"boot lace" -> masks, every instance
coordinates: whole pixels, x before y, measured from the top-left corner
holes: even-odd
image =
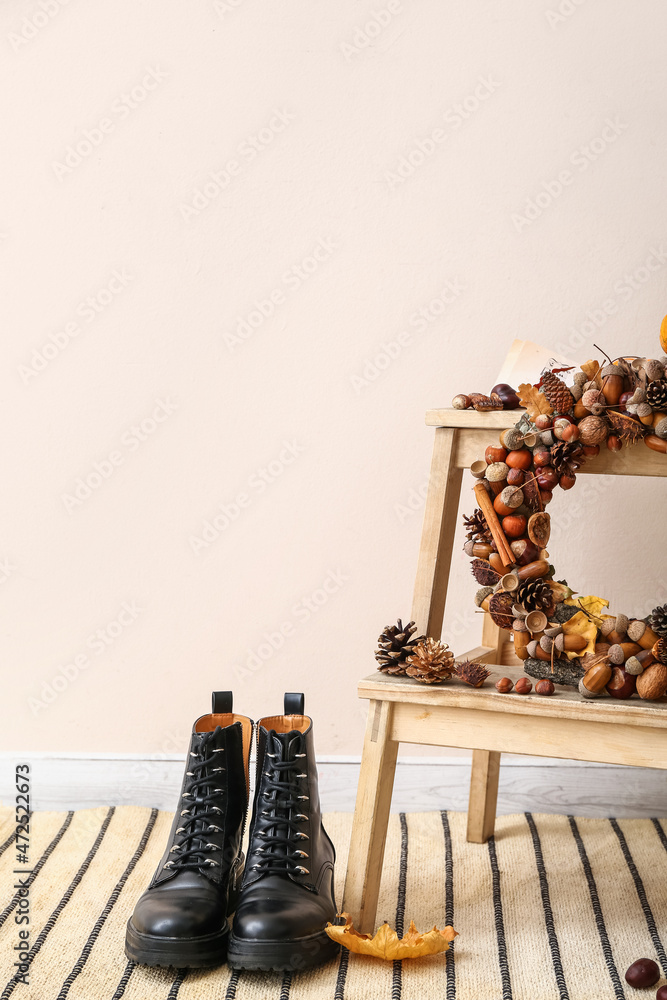
[[[264,846],[256,847],[254,852],[264,855],[251,868],[264,872],[304,875],[310,872],[300,861],[309,857],[308,852],[294,847],[294,841],[308,840],[308,835],[300,830],[299,824],[308,819],[308,815],[300,811],[292,814],[293,809],[303,809],[309,797],[301,791],[301,780],[307,778],[307,774],[301,771],[300,759],[305,758],[306,753],[296,753],[293,760],[286,759],[278,760],[278,754],[265,753],[265,759],[271,759],[264,774],[265,780],[261,797],[268,807],[261,810],[261,815],[273,821],[262,830],[256,832],[255,837],[260,838],[265,842]],[[269,733],[269,745],[278,745],[271,739],[277,735],[272,729]],[[283,756],[287,756],[287,748],[283,747]]]
[[[177,856],[165,863],[164,867],[173,870],[199,870],[202,866],[220,867],[221,862],[209,857],[211,852],[223,850],[220,846],[210,842],[207,834],[224,832],[216,822],[223,811],[218,804],[225,789],[217,786],[218,774],[225,771],[225,767],[217,764],[218,755],[224,753],[224,749],[208,748],[216,734],[217,730],[203,735],[198,752],[190,751],[187,775],[193,779],[182,796],[180,816],[184,821],[176,831],[177,841],[169,851]]]

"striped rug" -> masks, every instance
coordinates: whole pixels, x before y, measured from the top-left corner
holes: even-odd
[[[0,1000],[334,1000],[431,1000],[616,1000],[656,994],[633,991],[624,981],[625,968],[638,957],[654,958],[667,978],[667,823],[659,820],[604,820],[528,814],[498,818],[496,837],[484,846],[466,844],[463,813],[400,814],[391,818],[378,916],[401,930],[413,918],[420,929],[453,924],[460,934],[448,955],[393,964],[345,953],[325,967],[300,975],[233,973],[225,966],[212,971],[154,970],[132,966],[123,955],[124,925],[160,857],[171,820],[170,814],[126,806],[65,813],[40,813],[32,815],[30,875],[19,874],[12,833],[13,811],[0,809]],[[32,960],[28,987],[13,976],[21,897],[12,887],[16,878],[30,878]],[[325,820],[338,849],[337,883],[340,899],[351,825],[350,814],[331,814]]]

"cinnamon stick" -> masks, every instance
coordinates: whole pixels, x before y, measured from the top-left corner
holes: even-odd
[[[495,510],[492,502],[482,483],[479,483],[474,486],[474,490],[480,510],[481,509],[498,550],[498,552],[504,564],[509,567],[514,563],[514,557]]]

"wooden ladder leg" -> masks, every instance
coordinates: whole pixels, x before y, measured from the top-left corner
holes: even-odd
[[[343,909],[351,915],[358,930],[366,934],[375,930],[375,921],[398,748],[398,742],[390,738],[394,703],[386,701],[370,700],[369,711],[357,795],[344,893]]]
[[[435,430],[435,439],[426,500],[417,572],[412,605],[412,617],[418,627],[419,632],[434,638],[441,637],[444,612],[463,471],[454,462],[457,429],[440,427]]]
[[[467,842],[484,843],[494,834],[501,753],[495,751],[481,750],[473,750],[467,829]]]

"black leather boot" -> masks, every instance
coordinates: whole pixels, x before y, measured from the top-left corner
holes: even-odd
[[[225,962],[229,933],[228,916],[235,908],[243,872],[242,840],[248,802],[248,767],[253,724],[249,718],[232,714],[232,692],[214,692],[212,713],[197,720],[193,728],[180,799],[165,852],[148,888],[139,899],[127,926],[125,951],[128,958],[136,963],[152,966],[207,967]]]
[[[233,923],[227,959],[232,968],[267,970],[298,970],[321,964],[335,956],[340,948],[324,932],[325,923],[335,920],[336,910],[333,888],[335,850],[322,825],[313,739],[312,720],[304,714],[303,694],[285,694],[285,714],[260,720],[257,735],[257,772],[253,814],[249,833],[248,856],[240,897]]]

